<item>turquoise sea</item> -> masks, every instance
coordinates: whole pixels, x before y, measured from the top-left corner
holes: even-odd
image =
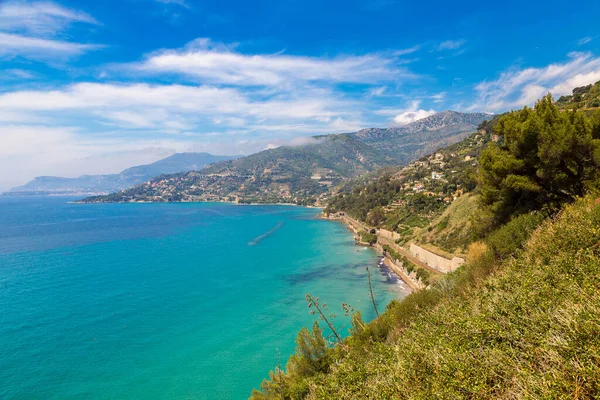
[[[344,301],[361,310],[368,320],[374,317],[368,294],[365,266],[373,267],[376,298],[381,310],[391,300],[406,295],[402,284],[377,267],[378,256],[370,249],[357,247],[343,224],[315,219],[320,210],[288,206],[246,206],[214,203],[192,204],[70,204],[71,198],[0,197],[0,399],[244,399],[278,363],[284,364],[295,348],[294,340],[299,328],[313,324],[304,299],[308,291],[330,305],[330,312],[338,313],[337,324],[345,323],[340,305]]]

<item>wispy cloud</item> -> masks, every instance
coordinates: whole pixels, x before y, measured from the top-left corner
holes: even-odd
[[[95,45],[81,44],[69,42],[24,36],[16,34],[0,32],[0,56],[5,57],[23,56],[28,58],[40,60],[53,59],[56,57],[66,57],[79,55],[87,51],[101,48],[103,46]]]
[[[214,44],[209,39],[201,39],[193,42],[182,50],[166,50],[155,53],[141,63],[128,66],[131,70],[148,73],[177,74],[194,78],[204,83],[243,86],[277,86],[302,82],[356,83],[375,84],[382,82],[393,81],[397,84],[405,80],[415,80],[418,76],[400,65],[396,55],[383,53],[360,55],[341,56],[330,58],[286,55],[281,53],[271,54],[244,54],[226,45]]]
[[[15,32],[23,32],[41,35],[52,35],[64,29],[69,25],[75,22],[91,24],[99,24],[92,16],[84,12],[66,8],[51,2],[8,1],[0,4],[0,30]]]
[[[384,94],[387,90],[388,89],[387,86],[379,86],[381,87],[376,87],[369,90],[367,94],[368,97],[378,97],[384,95]]]
[[[435,102],[433,103],[439,103],[444,101],[446,97],[447,93],[445,92],[440,92],[436,94],[429,97]]]
[[[32,72],[27,70],[15,68],[11,69],[7,69],[0,73],[0,79],[10,79],[8,80],[17,79],[31,79],[35,77],[37,75]]]
[[[416,45],[409,48],[397,50],[392,52],[393,55],[396,56],[400,56],[414,53],[421,49],[421,45]]]
[[[462,47],[466,42],[466,40],[461,39],[459,40],[447,40],[440,43],[436,46],[436,50],[440,51],[449,50],[456,50]]]
[[[539,98],[549,92],[556,96],[570,93],[574,87],[582,86],[600,80],[600,58],[588,53],[570,53],[568,62],[556,63],[540,68],[531,68],[521,69],[513,68],[501,74],[497,80],[480,82],[475,88],[479,97],[469,109],[471,110],[500,111],[532,104]]]
[[[591,37],[585,37],[578,40],[577,44],[581,46],[582,45],[584,45],[592,41],[594,39]]]
[[[37,117],[48,117],[55,114],[68,118],[82,117],[126,129],[160,129],[164,132],[176,133],[201,127],[205,131],[210,125],[219,125],[219,129],[235,127],[235,120],[247,119],[250,126],[280,125],[292,121],[301,123],[305,131],[315,130],[336,131],[337,118],[354,118],[353,112],[358,106],[351,101],[337,99],[334,94],[322,90],[299,92],[286,96],[280,93],[270,96],[260,96],[235,89],[206,86],[127,84],[79,83],[59,90],[37,91],[17,91],[0,95],[0,109],[12,112],[27,113]]]
[[[191,8],[189,4],[186,1],[182,0],[155,0],[156,2],[164,4],[172,4],[184,7],[189,9]]]
[[[7,58],[18,56],[30,59],[46,61],[79,55],[87,51],[103,47],[98,45],[75,43],[62,40],[57,37],[59,33],[73,23],[99,24],[94,18],[85,12],[66,8],[57,4],[50,2],[9,1],[0,4],[0,56]]]

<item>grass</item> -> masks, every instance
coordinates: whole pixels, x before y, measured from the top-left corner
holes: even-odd
[[[453,255],[465,253],[467,245],[472,241],[471,228],[471,218],[473,211],[478,208],[478,196],[471,194],[467,194],[457,198],[441,215],[431,221],[430,225],[434,229],[421,229],[415,232],[413,236],[413,240],[424,247],[430,246],[429,249],[435,253],[442,254],[448,258],[452,258]]]
[[[558,216],[541,224],[524,244],[520,243],[509,257],[497,258],[487,243],[477,242],[470,246],[466,265],[434,284],[431,289],[414,293],[401,302],[393,301],[381,316],[328,353],[328,371],[307,377],[294,375],[293,366],[285,377],[287,382],[276,394],[265,384],[263,393],[255,393],[254,398],[361,399],[491,399],[553,399],[558,398],[591,399],[600,397],[600,256],[600,199],[589,196],[565,207]],[[305,391],[296,397],[285,391],[286,385],[292,386],[303,381]]]

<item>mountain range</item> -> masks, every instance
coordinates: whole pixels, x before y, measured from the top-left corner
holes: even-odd
[[[492,117],[487,114],[444,111],[401,127],[391,128],[371,128],[352,133],[314,136],[312,142],[301,146],[283,146],[253,154],[242,158],[215,163],[201,170],[161,176],[126,190],[106,196],[97,196],[83,200],[87,202],[172,201],[197,201],[220,200],[243,202],[291,202],[299,204],[312,204],[342,182],[387,165],[397,165],[407,163],[438,148],[460,141],[477,129],[478,124]]]
[[[22,186],[12,188],[9,193],[70,194],[85,194],[108,193],[124,189],[141,183],[163,174],[169,174],[186,171],[198,170],[212,163],[237,158],[233,156],[217,156],[207,153],[177,153],[150,164],[128,168],[117,174],[91,175],[85,175],[73,178],[68,178],[52,176],[40,176]]]
[[[490,114],[478,113],[463,113],[452,111],[443,111],[400,127],[384,128],[368,128],[347,135],[365,143],[391,156],[400,164],[404,164],[444,146],[460,141],[472,133],[481,122],[492,117]]]

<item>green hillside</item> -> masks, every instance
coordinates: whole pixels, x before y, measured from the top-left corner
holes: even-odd
[[[275,179],[291,179],[298,175],[316,174],[338,178],[357,176],[381,166],[391,164],[394,160],[390,157],[357,140],[341,135],[331,135],[314,140],[314,143],[295,147],[284,146],[264,151],[239,159],[213,165],[206,168],[202,171],[209,174],[226,172],[241,175],[251,175],[258,178],[275,177]]]
[[[437,151],[412,162],[404,167],[386,168],[381,170],[378,175],[371,175],[370,179],[358,180],[341,188],[328,202],[325,212],[330,213],[344,212],[357,219],[376,227],[384,228],[401,234],[404,242],[435,230],[436,235],[427,235],[432,243],[446,251],[453,252],[467,243],[471,236],[464,229],[449,231],[448,223],[449,217],[436,221],[454,202],[461,203],[476,187],[477,160],[483,149],[491,140],[492,133],[480,130],[460,142]],[[469,221],[467,216],[460,223],[464,226]]]
[[[573,89],[572,95],[561,96],[557,101],[557,105],[561,108],[570,109],[576,108],[577,109],[596,109],[600,108],[600,81],[593,84]]]
[[[366,325],[350,305],[342,305],[339,310],[353,317],[351,336],[330,342],[325,339],[335,327],[333,316],[322,314],[311,330],[304,329],[298,334],[296,354],[290,358],[285,369],[276,368],[252,395],[252,399],[511,399],[598,398],[600,394],[600,214],[600,111],[590,116],[581,111],[561,111],[548,95],[533,107],[506,114],[494,122],[493,133],[484,128],[479,134],[496,138],[480,145],[463,142],[457,146],[479,153],[475,177],[476,187],[443,210],[430,210],[427,232],[446,232],[449,227],[460,230],[460,221],[469,221],[472,235],[468,240],[467,264],[401,301],[393,301],[377,319]],[[383,199],[389,206],[401,191],[389,190],[395,186],[375,181],[334,199],[331,211],[347,209],[371,222],[387,223],[395,213],[409,211],[416,205],[407,200],[396,208],[366,205],[361,199]],[[319,304],[307,296],[311,308],[319,312]],[[460,164],[451,168],[460,176]],[[433,226],[442,220],[445,226]]]
[[[255,392],[253,398],[357,399],[361,398],[384,399],[398,398],[417,399],[444,398],[452,399],[523,398],[596,398],[600,393],[600,277],[600,201],[591,196],[567,207],[557,218],[545,223],[536,231],[516,258],[498,263],[481,244],[472,248],[469,264],[426,291],[415,293],[402,302],[393,302],[379,319],[363,328],[357,322],[354,336],[346,340],[344,345],[325,351],[323,366],[312,360],[314,368],[299,375],[295,359],[290,360],[286,374],[276,370],[270,382],[262,385],[263,393]]]

